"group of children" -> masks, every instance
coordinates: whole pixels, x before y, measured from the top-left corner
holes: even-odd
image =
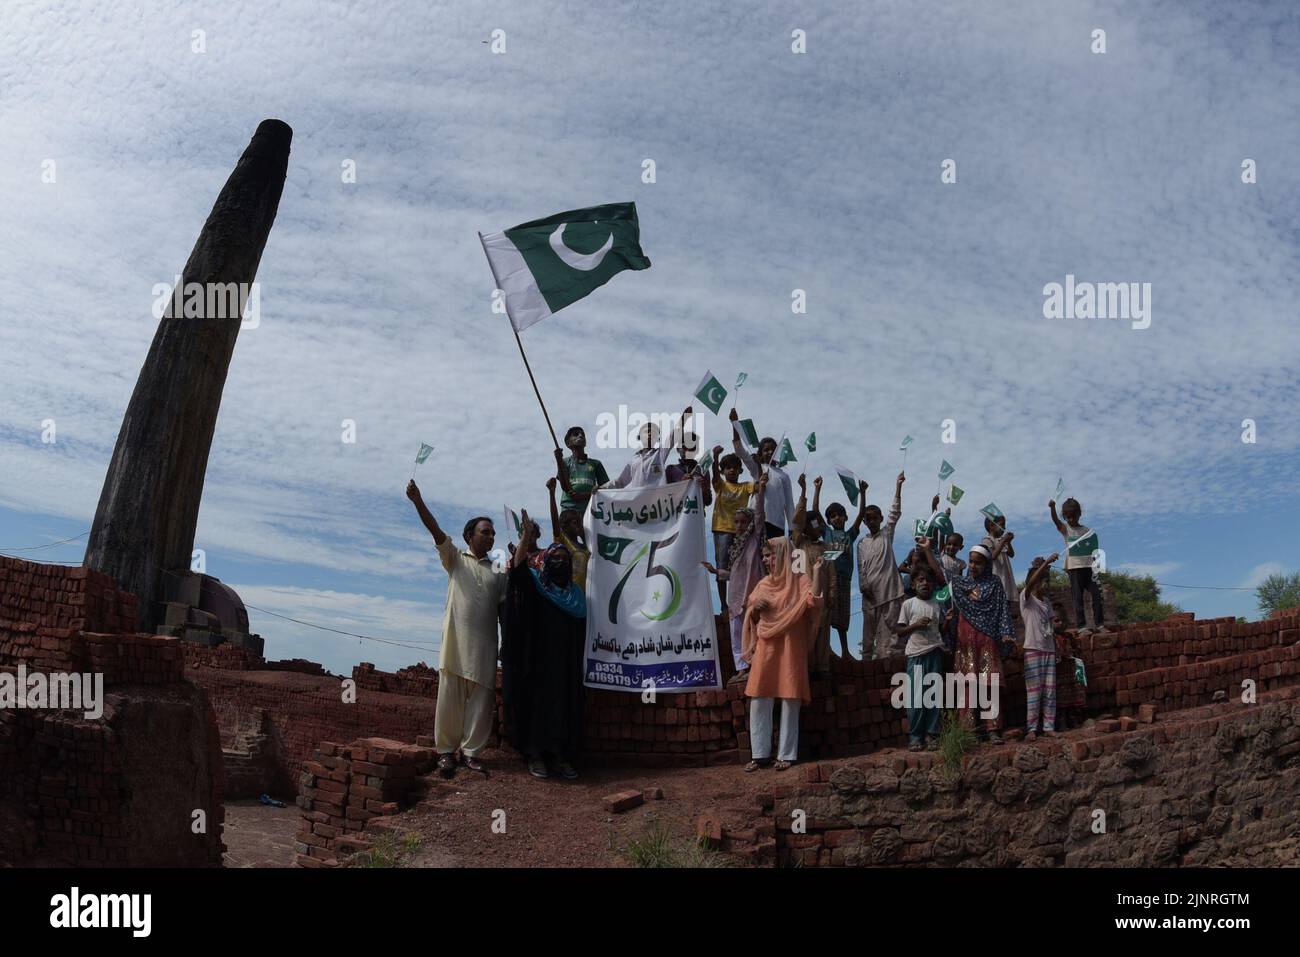
[[[821,510],[822,479],[815,478],[811,508],[804,474],[793,480],[776,458],[778,442],[767,436],[752,453],[741,436],[736,409],[731,409],[734,452],[715,446],[707,475],[694,459],[695,439],[688,431],[659,448],[653,425],[642,429],[641,446],[616,480],[610,481],[602,464],[586,455],[584,430],[576,426],[566,433],[567,456],[557,449],[557,477],[548,482],[555,539],[574,553],[574,579],[582,586],[589,552],[582,538],[582,516],[596,487],[635,487],[698,479],[706,508],[711,503],[714,562],[703,565],[717,580],[718,597],[729,622],[735,681],[744,681],[751,705],[752,770],[771,763],[771,716],[778,697],[782,702],[781,743],[776,768],[788,767],[796,757],[799,706],[810,700],[808,676],[829,677],[831,667],[830,631],[837,632],[841,657],[849,658],[848,636],[855,567],[863,617],[861,654],[876,657],[905,656],[909,682],[952,672],[1001,683],[1002,659],[1015,648],[1017,617],[1023,621],[1024,670],[1028,705],[1026,738],[1055,734],[1059,708],[1081,708],[1083,689],[1047,592],[1051,567],[1060,555],[1034,559],[1022,590],[1017,588],[1012,565],[1014,536],[998,513],[985,518],[985,536],[961,559],[964,541],[934,497],[929,518],[904,563],[896,562],[893,534],[901,515],[902,472],[897,477],[889,514],[866,502],[867,482],[858,482],[856,516],[838,501]],[[1094,621],[1102,627],[1101,597],[1089,556],[1069,555],[1066,561],[1077,621],[1082,623],[1084,594],[1091,595]],[[914,700],[909,710],[909,749],[937,748],[943,710]],[[1052,520],[1068,545],[1084,538],[1090,530],[1080,523],[1082,508],[1074,498],[1063,501],[1060,517],[1054,501],[1048,504]],[[981,739],[1000,743],[1001,717],[992,717],[975,728]],[[974,728],[974,701],[956,710],[960,721]],[[554,501],[557,484],[565,493],[558,509]]]

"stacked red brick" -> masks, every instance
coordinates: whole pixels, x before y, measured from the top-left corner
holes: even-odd
[[[29,668],[64,671],[75,670],[82,664],[68,640],[84,632],[134,632],[138,625],[138,601],[136,596],[119,590],[108,576],[82,567],[69,568],[0,557],[0,664],[15,664],[22,660]]]
[[[399,670],[395,673],[378,671],[372,663],[363,662],[353,668],[352,677],[359,689],[400,694],[406,694],[434,699],[437,695],[438,685],[438,670],[430,668],[422,662]]]
[[[21,664],[28,672],[102,675],[105,699],[101,718],[86,718],[83,711],[8,709],[0,711],[0,863],[110,865],[131,864],[219,864],[223,813],[216,724],[205,697],[185,681],[183,653],[176,639],[133,633],[105,633],[138,627],[137,598],[116,588],[110,578],[84,568],[71,568],[0,558],[0,669],[15,674]],[[182,772],[197,790],[180,799],[185,807],[143,807],[148,800],[177,800],[177,791],[162,778]],[[207,815],[206,828],[198,835],[188,826],[191,812],[198,807]],[[141,779],[138,764],[156,761],[156,778]],[[150,721],[167,721],[166,733],[151,741]],[[182,831],[193,837],[177,843],[169,836]]]
[[[1141,704],[1154,703],[1164,712],[1210,703],[1218,690],[1239,696],[1245,679],[1253,680],[1258,691],[1295,683],[1300,670],[1300,612],[1256,622],[1238,622],[1230,618],[1196,621],[1188,615],[1156,623],[1126,626],[1112,633],[1078,639],[1089,674],[1088,705],[1094,711],[1117,709],[1129,715]]]
[[[224,748],[236,751],[239,731],[263,712],[274,730],[276,745],[276,793],[293,793],[301,766],[321,741],[348,741],[361,736],[378,735],[398,740],[410,740],[432,731],[436,702],[427,697],[356,688],[355,700],[345,698],[342,680],[335,676],[268,670],[227,671],[215,668],[197,668],[188,670],[189,679],[205,689],[213,702]]]
[[[321,867],[339,866],[340,856],[365,847],[365,841],[356,840],[371,819],[396,813],[411,802],[417,787],[417,776],[430,771],[436,759],[434,749],[381,738],[362,738],[349,745],[325,742],[303,766],[297,803],[302,812],[300,829],[296,838],[297,862],[300,866]]]
[[[224,644],[210,646],[191,641],[185,641],[182,646],[184,651],[185,665],[189,669],[206,668],[235,671],[256,670],[263,666],[263,659],[252,651],[234,645]]]

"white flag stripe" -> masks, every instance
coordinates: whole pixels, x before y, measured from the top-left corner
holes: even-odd
[[[550,310],[521,254],[504,232],[486,234],[478,233],[497,286],[503,292],[508,316],[516,331],[521,331],[553,314]]]

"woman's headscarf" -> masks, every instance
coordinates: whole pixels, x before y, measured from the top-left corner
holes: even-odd
[[[562,552],[568,557],[570,551],[562,544],[556,543],[543,550],[533,551],[527,559],[531,575],[540,593],[564,613],[576,618],[586,617],[585,594],[571,579],[566,588],[559,585],[551,580],[547,565],[550,558]]]
[[[735,510],[737,514],[744,514],[749,518],[745,531],[736,533],[733,538],[729,551],[729,567],[733,567],[743,552],[746,544],[754,533],[755,520],[756,516],[754,509],[748,507]]]
[[[986,562],[983,574],[978,577],[968,574],[963,577],[950,580],[952,600],[960,615],[979,631],[995,641],[1014,637],[1015,631],[1008,607],[1006,595],[1000,581],[992,572],[991,563]],[[972,552],[980,547],[975,545]]]
[[[759,581],[749,596],[743,628],[742,655],[750,659],[758,641],[778,638],[799,628],[811,630],[817,626],[817,616],[813,613],[811,575],[796,574],[792,568],[792,545],[787,537],[778,537],[767,541],[771,551],[771,572]],[[748,609],[759,600],[766,601],[766,606],[756,623],[749,614]]]

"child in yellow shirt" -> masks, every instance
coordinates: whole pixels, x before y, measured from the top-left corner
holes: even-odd
[[[715,563],[720,570],[729,568],[731,546],[736,532],[735,515],[737,510],[747,508],[755,488],[755,483],[738,481],[742,467],[739,457],[733,453],[722,456],[723,446],[713,447],[712,462],[712,483],[716,499],[714,506],[712,525]],[[722,607],[727,608],[727,582],[722,578],[718,578],[718,590]]]

